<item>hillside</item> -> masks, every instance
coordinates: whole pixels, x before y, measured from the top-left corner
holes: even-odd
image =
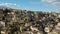
[[[49,12],[45,12],[31,11],[23,10],[11,9],[3,8],[1,9],[0,10],[0,34],[60,34],[60,14],[59,13]]]

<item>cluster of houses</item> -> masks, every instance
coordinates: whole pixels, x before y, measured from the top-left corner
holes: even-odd
[[[8,8],[10,9],[6,8],[2,8],[1,10],[0,8],[0,34],[60,34],[60,14],[52,12],[48,12],[36,11],[32,11],[22,10],[12,9]]]

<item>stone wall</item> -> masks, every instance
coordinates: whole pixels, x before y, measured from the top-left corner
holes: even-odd
[[[10,9],[6,9],[2,8],[4,9],[0,9],[0,34],[60,34],[60,14],[51,12],[45,12],[31,11],[24,10]]]

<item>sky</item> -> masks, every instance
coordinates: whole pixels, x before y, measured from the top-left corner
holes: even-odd
[[[0,6],[5,6],[17,9],[23,9],[35,11],[46,11],[53,12],[51,11],[56,12],[60,13],[60,0],[0,0]]]

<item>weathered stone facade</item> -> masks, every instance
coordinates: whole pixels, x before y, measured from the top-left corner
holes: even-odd
[[[60,14],[51,12],[52,13],[48,12],[42,12],[34,11],[36,12],[24,10],[10,9],[0,9],[0,34],[60,34]]]

